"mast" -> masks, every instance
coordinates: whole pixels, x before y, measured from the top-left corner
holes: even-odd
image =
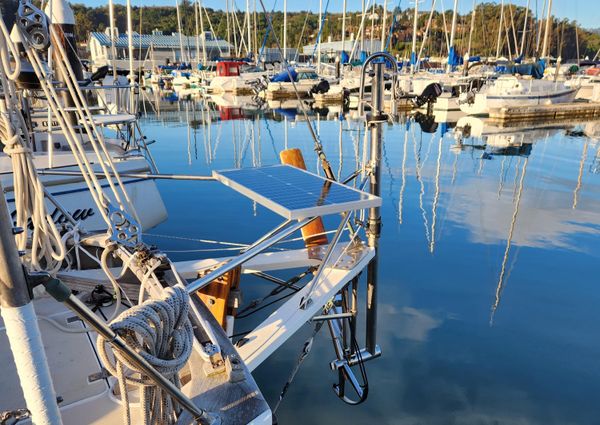
[[[131,9],[131,0],[127,0],[126,4],[127,12],[128,41],[129,61],[129,79],[131,88],[130,99],[130,108],[129,112],[132,113],[134,112],[134,106],[135,102],[134,93],[135,92],[134,85],[135,80],[134,65],[133,36],[132,12]]]
[[[537,34],[535,51],[535,55],[538,56],[539,54],[540,45],[541,39],[542,26],[543,24],[538,15],[537,8],[536,10],[536,14]],[[544,3],[542,9],[542,17],[546,7],[546,0],[544,0]]]
[[[62,420],[56,400],[56,396],[36,315],[29,293],[27,280],[18,253],[14,235],[25,231],[13,227],[3,189],[0,185],[0,311],[19,378],[19,382],[33,423],[40,424],[51,424],[62,425]]]
[[[470,29],[468,42],[467,55],[471,56],[471,52],[472,38],[475,25],[476,5],[476,0],[473,0],[473,8],[471,16],[471,25]]]
[[[387,17],[387,0],[384,0],[383,13],[382,28],[381,35],[381,42],[380,51],[384,51],[386,43],[387,33],[386,25]]]
[[[113,78],[115,81],[117,77],[116,60],[115,34],[114,15],[114,7],[113,0],[109,0],[109,20],[111,47],[112,64],[113,74]]]
[[[413,36],[412,40],[411,61],[410,59],[411,65],[411,72],[414,73],[415,71],[417,61],[416,50],[417,33],[418,17],[418,6],[419,0],[415,0],[414,14],[413,25]]]
[[[250,5],[249,0],[246,0],[246,8],[247,30],[247,48],[248,56],[249,58],[252,51],[251,45],[252,47],[251,39],[252,41],[251,30],[252,30],[251,26]]]
[[[516,30],[515,26],[513,10],[513,6],[512,2],[510,2],[508,7],[509,9],[511,22],[511,26],[513,38],[514,47],[515,51],[515,56],[519,56],[518,51],[519,50],[518,45]],[[510,42],[509,45],[510,47]]]
[[[527,30],[528,16],[530,4],[530,0],[527,0],[527,3],[525,15],[523,30],[521,44],[519,56],[523,56],[524,55],[525,47],[526,34]]]
[[[364,49],[364,27],[361,21],[360,36],[360,50],[363,51]],[[365,0],[362,0],[362,21],[364,21],[366,13],[366,9]]]
[[[229,0],[226,0],[226,12],[227,32],[227,40],[229,45],[231,45],[231,38],[230,25],[229,6]]]
[[[287,58],[287,0],[284,0],[283,3],[283,56],[284,62]]]
[[[454,61],[455,48],[454,43],[456,29],[457,21],[457,14],[458,0],[454,0],[453,15],[452,21],[451,25],[450,46],[448,53],[448,57],[447,72],[449,72],[453,66],[452,64]]]
[[[498,34],[497,44],[496,55],[496,59],[500,58],[501,42],[503,25],[504,15],[504,0],[502,0],[501,3],[501,9],[499,25]]]
[[[176,0],[176,11],[178,30],[179,35],[180,51],[180,60],[181,62],[185,62],[184,48],[183,39],[182,29],[181,22],[179,4],[179,0]],[[130,0],[128,0],[129,3]]]
[[[578,24],[576,23],[575,27],[576,45],[577,61],[577,65],[580,66],[580,51],[578,33]]]
[[[202,0],[197,1],[198,5],[199,17],[201,36],[203,55],[203,66],[206,66],[207,60],[206,42],[206,38],[204,28],[203,17],[202,12],[203,8],[202,4]]]
[[[341,37],[342,43],[342,51],[345,51],[345,34],[346,30],[345,26],[346,20],[346,16],[347,0],[343,0],[343,7],[342,26],[342,39]]]
[[[316,41],[317,41],[317,50],[318,48],[317,55],[317,73],[320,73],[321,67],[321,46],[322,28],[323,24],[322,17],[322,0],[319,0],[319,22],[318,33],[319,35]]]
[[[375,12],[375,8],[376,0],[374,0],[372,5],[371,12],[370,20],[371,20],[370,42],[369,49],[369,54],[372,54],[374,37],[374,30]]]
[[[550,32],[550,28],[552,24],[552,17],[551,13],[552,5],[552,0],[548,0],[548,4],[545,30],[544,39],[541,58],[545,58],[547,57],[548,49],[548,43]]]
[[[199,13],[198,4],[197,0],[194,4],[195,26],[196,37],[195,41],[196,49],[196,55],[195,57],[197,65],[200,63],[200,52],[199,31]]]

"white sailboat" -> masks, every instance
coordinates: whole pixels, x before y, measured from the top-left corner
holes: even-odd
[[[574,101],[578,88],[567,87],[564,82],[518,78],[514,76],[502,76],[497,79],[486,84],[477,92],[469,92],[461,94],[459,98],[460,109],[470,115],[484,115],[489,114],[490,110],[514,106],[528,106],[556,104]]]
[[[49,25],[46,15],[26,0],[27,15],[18,20],[26,57],[32,66],[48,105],[70,152],[54,159],[56,167],[46,171],[32,150],[35,140],[24,122],[22,109],[13,107],[21,95],[15,83],[21,71],[7,66],[11,61],[0,61],[2,128],[0,136],[13,166],[0,183],[14,181],[17,228],[11,219],[0,189],[0,331],[3,384],[0,390],[0,409],[7,420],[54,424],[108,424],[121,423],[189,424],[273,424],[272,411],[250,374],[309,320],[327,324],[335,347],[334,369],[338,371],[337,397],[353,405],[365,400],[369,390],[354,375],[353,369],[382,354],[376,342],[377,252],[381,201],[379,194],[382,122],[371,123],[371,157],[343,183],[336,183],[318,138],[312,133],[327,179],[302,170],[296,150],[282,153],[283,165],[218,171],[209,176],[184,176],[162,175],[152,166],[135,173],[119,166],[120,155],[114,155],[100,127],[105,124],[116,125],[114,116],[93,115],[75,77],[64,47],[49,40],[60,40],[60,28]],[[152,184],[156,178],[202,180],[226,186],[281,216],[282,223],[249,245],[237,245],[241,252],[237,255],[177,263],[143,240],[145,210],[160,209],[161,202],[147,198],[136,208],[127,177]],[[290,291],[287,300],[233,345],[243,274],[257,275],[277,284],[279,291]],[[82,179],[104,225],[89,232],[86,218],[65,206],[45,188],[66,177]],[[365,349],[357,345],[358,275],[365,269],[367,277]],[[54,65],[64,73],[65,90],[74,106],[64,104],[43,60],[49,45],[56,52]],[[0,18],[0,54],[18,59],[18,52]],[[271,251],[272,247],[302,230],[305,247]],[[321,216],[338,217],[339,224],[329,240]],[[374,111],[381,117],[383,82],[380,77],[375,97]],[[56,223],[49,211],[49,201],[61,211],[65,220]],[[291,275],[287,282],[267,274],[274,269]],[[80,137],[71,121],[84,128],[87,139]],[[383,76],[383,64],[376,64],[376,75]],[[354,188],[345,183],[363,177]],[[122,163],[134,167],[137,160],[128,159]]]

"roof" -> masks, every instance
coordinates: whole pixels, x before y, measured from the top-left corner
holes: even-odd
[[[140,48],[147,49],[151,47],[156,48],[169,48],[180,49],[180,35],[175,33],[170,35],[154,34],[150,35],[140,34],[133,32],[132,35],[134,48]],[[111,45],[111,40],[108,34],[101,32],[90,32],[90,38],[95,38],[103,46],[107,47]],[[207,39],[205,42],[207,48],[220,48],[224,50],[228,50],[231,46],[226,40],[211,40]],[[119,34],[115,41],[115,47],[120,48],[128,48],[128,34]],[[183,45],[192,49],[196,47],[196,37],[186,36],[182,36]],[[203,45],[203,40],[199,39],[200,47]]]
[[[354,40],[345,40],[343,44],[341,41],[321,42],[321,46],[322,52],[335,51],[345,51],[349,54],[352,50],[356,41]],[[376,39],[372,40],[364,40],[363,45],[363,50],[371,52],[379,51],[381,46],[381,41]],[[303,50],[304,54],[312,54],[315,49],[315,44],[312,44],[303,46]],[[357,49],[360,50],[360,41],[357,45]]]

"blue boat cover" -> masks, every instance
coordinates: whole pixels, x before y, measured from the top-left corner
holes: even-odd
[[[295,69],[291,67],[288,68],[289,72],[285,70],[279,73],[272,77],[271,81],[274,82],[291,82],[290,79],[290,74],[296,83],[297,79],[297,73]]]
[[[509,65],[501,66],[497,67],[497,71],[504,74],[512,74],[529,75],[537,79],[541,79],[544,74],[545,64],[541,61],[536,62],[538,63],[532,64],[521,64]]]
[[[347,52],[346,51],[342,51],[341,53],[341,57],[340,59],[342,64],[347,64],[349,61],[349,56]]]

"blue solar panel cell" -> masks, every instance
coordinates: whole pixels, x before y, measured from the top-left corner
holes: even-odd
[[[381,205],[381,199],[339,183],[333,182],[313,174],[288,165],[277,165],[265,167],[222,171],[214,172],[215,177],[225,184],[272,210],[289,219],[298,219],[314,216],[319,216]]]

